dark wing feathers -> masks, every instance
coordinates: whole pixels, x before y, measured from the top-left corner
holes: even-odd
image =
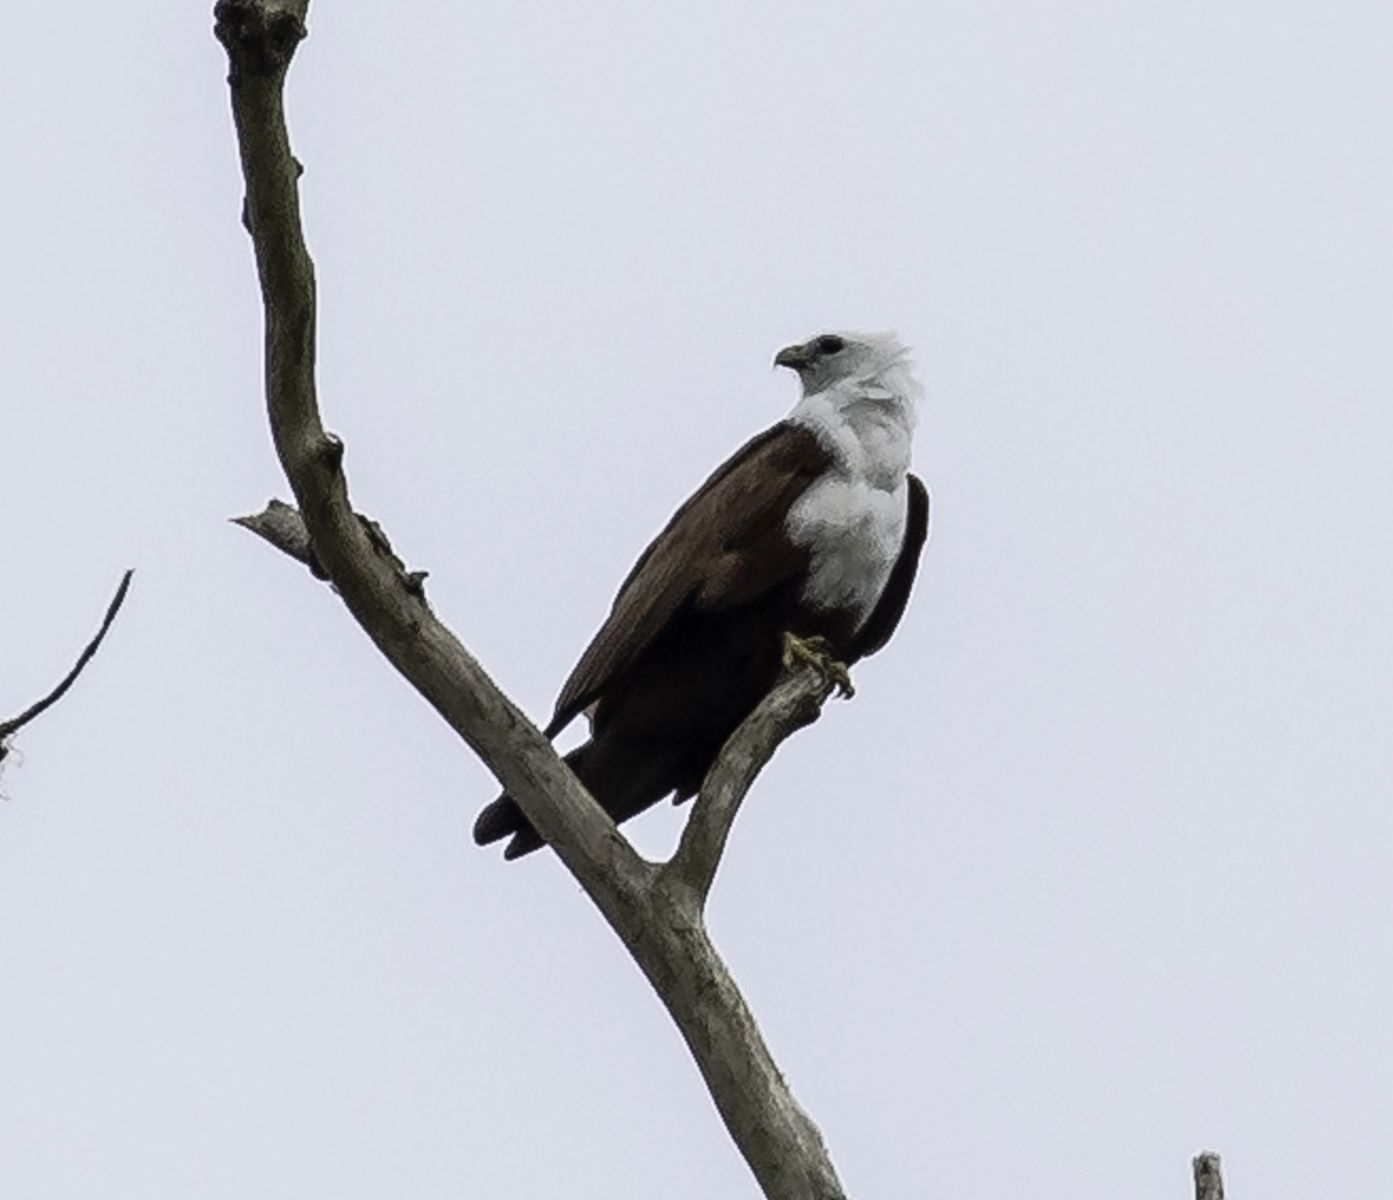
[[[902,548],[875,608],[857,633],[850,657],[853,661],[874,654],[888,642],[899,622],[906,607],[917,571],[920,555],[928,533],[930,504],[928,493],[924,483],[911,473],[908,477],[907,520]]]
[[[608,616],[563,687],[547,734],[552,736],[595,699],[651,645],[681,606],[690,602],[705,610],[747,602],[791,577],[805,566],[805,559],[791,552],[783,531],[785,514],[797,498],[828,466],[831,458],[814,433],[783,421],[753,438],[713,473],[679,509],[640,557],[622,584]]]

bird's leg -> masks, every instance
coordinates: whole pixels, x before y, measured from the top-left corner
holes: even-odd
[[[817,636],[804,639],[786,630],[782,636],[782,661],[785,669],[792,669],[800,664],[810,665],[822,674],[825,679],[834,684],[840,696],[849,698],[856,694],[847,666],[833,656],[831,645],[825,637]]]

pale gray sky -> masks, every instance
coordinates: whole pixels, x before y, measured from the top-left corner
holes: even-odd
[[[346,437],[355,502],[383,522],[447,619],[527,710],[541,717],[637,551],[714,463],[793,403],[796,381],[768,368],[776,347],[825,327],[895,328],[917,348],[928,390],[916,457],[935,494],[934,529],[918,593],[896,642],[858,672],[859,695],[784,748],[749,800],[717,887],[711,926],[856,1197],[1184,1197],[1194,1150],[1221,1149],[1235,1197],[1381,1196],[1393,1181],[1393,580],[1388,533],[1393,407],[1389,7],[1376,3],[766,4],[331,4],[319,0],[289,94],[322,299],[321,380],[327,422]],[[4,573],[0,711],[7,716],[51,685],[92,630],[122,567],[139,568],[125,614],[79,689],[22,739],[0,803],[0,1193],[14,1198],[752,1198],[757,1194],[660,1006],[578,890],[548,856],[506,867],[467,836],[493,781],[305,574],[224,520],[283,493],[259,402],[259,315],[223,76],[207,3],[77,3],[10,11],[3,90]],[[681,815],[665,809],[631,827],[647,853],[671,846]]]

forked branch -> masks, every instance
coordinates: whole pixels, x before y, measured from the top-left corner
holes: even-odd
[[[810,665],[785,672],[771,691],[728,740],[707,775],[672,860],[661,871],[669,886],[690,889],[696,904],[704,908],[732,826],[750,786],[781,743],[797,731],[816,721],[834,686],[830,679]]]
[[[794,1101],[730,975],[706,935],[701,911],[732,821],[750,782],[782,738],[815,718],[824,685],[805,671],[782,682],[731,740],[696,807],[695,828],[668,874],[641,858],[527,718],[514,706],[425,602],[420,573],[408,573],[377,526],[353,512],[342,467],[343,445],[323,429],[315,389],[315,293],[313,267],[302,235],[298,195],[299,165],[291,153],[283,111],[283,83],[293,52],[303,37],[307,0],[221,0],[215,7],[216,34],[229,53],[231,98],[246,186],[244,221],[253,241],[265,314],[266,399],[273,440],[299,509],[275,501],[263,515],[239,520],[331,581],[355,619],[393,665],[482,758],[589,895],[641,966],[680,1028],[728,1128],[767,1196],[781,1200],[842,1200],[844,1194],[816,1128]]]

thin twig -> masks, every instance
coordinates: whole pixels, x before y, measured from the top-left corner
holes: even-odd
[[[100,647],[126,597],[133,574],[133,569],[128,569],[124,574],[108,607],[98,632],[81,653],[71,670],[52,691],[14,718],[0,723],[0,759],[4,759],[7,749],[4,743],[7,739],[58,701],[69,689]]]

